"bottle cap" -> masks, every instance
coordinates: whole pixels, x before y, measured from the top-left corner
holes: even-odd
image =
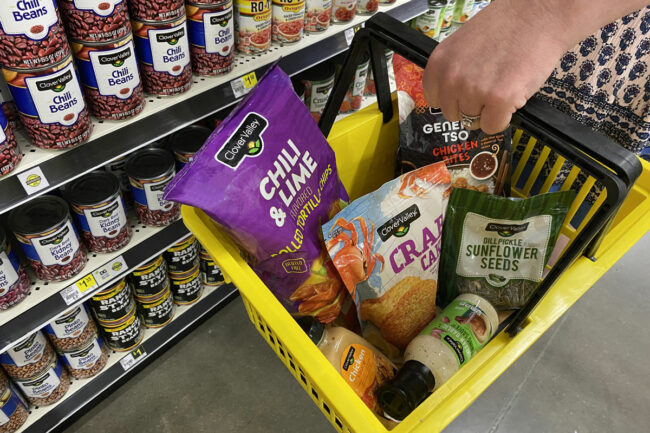
[[[400,421],[407,417],[431,392],[435,386],[435,381],[432,371],[422,363],[414,360],[409,360],[403,366],[392,380],[384,384],[378,389],[377,396],[379,405],[387,416],[395,420]]]
[[[317,319],[311,316],[305,316],[297,319],[297,322],[303,330],[313,342],[317,345],[319,344],[323,336],[325,328]]]

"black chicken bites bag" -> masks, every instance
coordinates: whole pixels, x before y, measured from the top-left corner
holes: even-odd
[[[509,179],[511,164],[511,134],[510,129],[496,135],[488,135],[480,131],[469,131],[463,128],[460,122],[451,122],[445,119],[440,109],[430,107],[425,103],[422,85],[423,69],[395,54],[394,65],[398,93],[400,137],[396,170],[398,175],[436,162],[445,161],[452,177],[452,187],[459,187],[499,195],[509,195]]]

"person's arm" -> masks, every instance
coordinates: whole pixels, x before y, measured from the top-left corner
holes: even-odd
[[[427,103],[431,106],[440,107],[448,120],[459,121],[461,112],[469,116],[481,115],[480,121],[475,123],[475,127],[480,127],[487,133],[495,133],[504,130],[508,125],[514,112],[525,104],[548,78],[557,62],[564,53],[586,37],[605,25],[647,5],[648,0],[496,0],[465,24],[436,48],[430,57],[423,76],[423,86]]]

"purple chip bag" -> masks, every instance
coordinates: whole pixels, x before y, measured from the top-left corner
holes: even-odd
[[[290,312],[297,315],[313,315],[325,324],[337,318],[345,293],[341,281],[325,249],[319,227],[337,213],[348,198],[337,172],[334,153],[311,116],[309,110],[295,94],[290,79],[276,64],[266,73],[257,86],[235,109],[213,133],[195,157],[166,187],[164,198],[200,208],[226,229],[229,233],[251,257],[251,264],[258,275]]]

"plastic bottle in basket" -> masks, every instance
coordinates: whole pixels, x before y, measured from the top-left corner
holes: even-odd
[[[125,37],[131,33],[131,28],[126,0],[59,0],[60,13],[70,38],[75,40],[89,42],[107,42]]]
[[[92,130],[92,126],[71,55],[58,63],[40,68],[27,71],[6,68],[2,70],[19,112],[22,121],[32,141],[36,146],[47,149],[58,149],[71,147],[86,141],[89,137]]]
[[[16,0],[1,0],[0,5],[0,64],[5,67],[28,70],[54,65],[69,56],[70,52],[63,25],[59,17],[57,5],[55,0],[40,0],[36,1]]]
[[[116,120],[123,120],[139,114],[145,106],[145,100],[136,57],[133,39],[130,33],[117,40],[102,42],[87,42],[71,40],[71,44],[75,57],[75,61],[90,109],[93,115],[99,119]]]
[[[186,7],[190,42],[190,48],[193,70],[195,74],[210,76],[228,73],[233,68],[235,37],[232,1],[225,1],[219,4],[209,5],[200,5],[193,3],[188,3]]]
[[[65,280],[79,273],[84,267],[86,263],[86,252],[80,241],[77,231],[71,220],[68,205],[64,200],[58,197],[46,195],[34,199],[9,213],[8,225],[14,233],[38,278],[48,281],[58,281]]]

